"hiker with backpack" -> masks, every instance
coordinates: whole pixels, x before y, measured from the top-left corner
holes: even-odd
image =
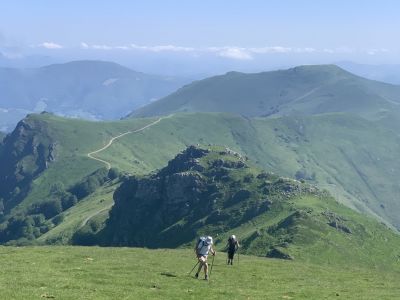
[[[227,264],[233,265],[233,261],[235,253],[237,252],[240,246],[238,240],[237,240],[235,235],[231,235],[228,240],[227,244],[228,256]]]
[[[199,274],[200,273],[202,268],[204,268],[205,280],[208,280],[208,267],[207,260],[209,252],[214,256],[216,255],[216,251],[213,248],[213,240],[211,236],[206,236],[208,237],[200,237],[194,249],[199,265],[198,269],[195,275],[195,278],[198,278]]]

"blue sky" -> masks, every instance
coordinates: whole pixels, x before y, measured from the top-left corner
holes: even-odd
[[[195,1],[187,0],[106,1],[82,0],[59,1],[41,0],[13,0],[0,3],[0,51],[5,57],[14,58],[30,55],[42,55],[62,59],[99,58],[119,61],[138,66],[148,61],[177,65],[189,64],[192,69],[206,61],[230,68],[244,66],[259,66],[310,63],[325,63],[343,60],[349,60],[365,63],[400,63],[400,2],[392,0],[371,1],[351,0],[295,0],[265,1],[251,0],[244,1],[208,0]]]

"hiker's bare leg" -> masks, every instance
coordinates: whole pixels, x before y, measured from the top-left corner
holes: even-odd
[[[204,264],[204,270],[205,276],[208,276],[208,264],[206,261]]]
[[[199,265],[197,273],[197,276],[201,271],[201,270],[206,262],[205,258],[203,256],[199,256],[201,257],[198,257]]]
[[[199,274],[203,266],[203,265],[202,261],[199,261],[199,266],[197,272],[197,274]]]

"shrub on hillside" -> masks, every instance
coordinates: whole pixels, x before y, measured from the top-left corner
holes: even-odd
[[[78,245],[88,246],[92,246],[96,244],[97,242],[96,236],[95,234],[89,226],[84,226],[84,227],[78,230],[73,236],[72,240],[73,244]]]
[[[310,174],[306,171],[308,170],[302,169],[300,170],[298,170],[295,174],[295,178],[298,180],[315,180],[316,175],[314,171],[312,174]]]
[[[66,210],[71,207],[75,205],[78,201],[77,197],[74,195],[68,192],[66,192],[63,196],[62,194],[61,201],[62,209],[65,210]]]
[[[109,172],[106,168],[102,168],[89,175],[82,180],[82,181],[71,188],[70,192],[76,196],[78,200],[79,200],[89,195],[94,192],[97,188],[104,184],[106,181],[110,179],[109,176]]]
[[[56,216],[52,219],[52,223],[56,226],[63,222],[64,218],[64,215],[60,214]]]
[[[53,184],[50,189],[50,193],[53,195],[63,195],[61,194],[65,193],[65,189],[64,184],[60,182],[57,182]]]
[[[62,212],[62,209],[61,200],[56,198],[57,199],[47,200],[38,204],[35,204],[32,209],[31,212],[38,214],[43,214],[47,220],[57,215]]]

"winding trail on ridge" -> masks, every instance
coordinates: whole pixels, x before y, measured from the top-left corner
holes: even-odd
[[[157,124],[163,119],[171,117],[173,115],[170,115],[165,117],[161,117],[155,121],[141,128],[135,130],[131,130],[118,135],[119,136],[112,137],[106,145],[99,149],[91,152],[87,154],[87,158],[88,157],[95,160],[105,164],[108,170],[111,168],[111,163],[107,161],[101,159],[94,156],[93,155],[97,154],[105,150],[113,144],[113,142],[122,137],[126,135],[136,133],[145,130],[145,129]]]
[[[113,142],[122,137],[126,135],[136,133],[144,130],[152,126],[157,124],[163,119],[168,118],[173,116],[172,114],[164,117],[161,117],[155,121],[146,125],[146,126],[140,128],[135,130],[131,130],[123,133],[111,138],[107,144],[101,148],[97,150],[87,153],[87,157],[88,157],[95,160],[105,164],[108,170],[109,169],[111,168],[111,163],[109,162],[93,156],[95,154],[97,154],[105,150],[113,144]],[[91,219],[97,215],[105,211],[110,210],[114,203],[113,203],[109,205],[96,211],[85,218],[80,224],[79,229],[80,229],[86,225],[89,221]]]

